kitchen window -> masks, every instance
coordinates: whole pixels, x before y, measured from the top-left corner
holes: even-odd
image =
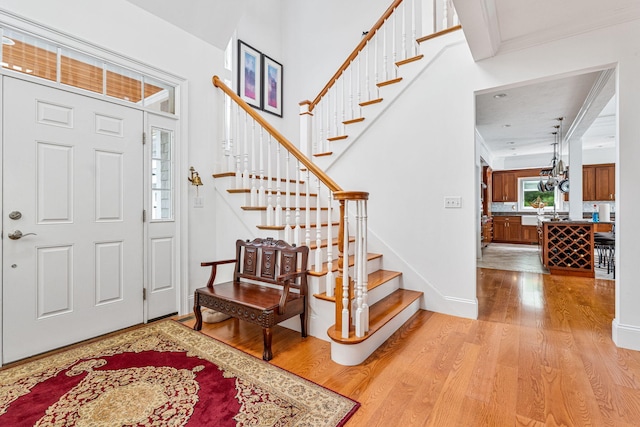
[[[521,178],[519,181],[519,210],[533,210],[537,209],[531,205],[536,202],[539,196],[546,208],[551,208],[554,206],[556,195],[555,189],[550,191],[539,191],[540,176],[535,178]],[[543,180],[544,183],[547,180]]]

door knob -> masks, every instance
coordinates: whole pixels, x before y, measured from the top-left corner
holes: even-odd
[[[25,236],[32,235],[36,235],[36,233],[28,233],[24,234],[19,230],[15,230],[14,232],[9,234],[8,237],[12,240],[17,240]]]

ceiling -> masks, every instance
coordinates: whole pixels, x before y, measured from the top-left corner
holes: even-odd
[[[564,117],[563,126],[564,134],[582,138],[583,149],[607,148],[615,145],[615,82],[610,71],[600,71],[498,90],[476,96],[477,129],[490,152],[496,157],[519,156],[553,152],[553,126],[558,124],[557,118]],[[478,61],[504,53],[537,45],[562,38],[640,18],[640,0],[534,0],[453,0],[474,59]],[[507,95],[502,97],[494,97],[499,94]]]

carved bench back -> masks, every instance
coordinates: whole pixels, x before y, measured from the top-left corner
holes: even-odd
[[[236,269],[234,275],[234,281],[245,280],[264,282],[278,286],[277,277],[289,273],[299,271],[308,271],[308,246],[292,246],[282,240],[256,238],[252,241],[236,240]],[[306,274],[289,283],[291,287],[299,289],[301,293],[306,294],[307,280]]]

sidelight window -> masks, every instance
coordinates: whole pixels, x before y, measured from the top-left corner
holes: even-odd
[[[152,152],[151,159],[151,181],[152,209],[151,220],[172,220],[174,215],[173,208],[173,199],[174,197],[172,172],[173,172],[172,156],[173,148],[173,132],[168,130],[153,127],[151,130]]]

